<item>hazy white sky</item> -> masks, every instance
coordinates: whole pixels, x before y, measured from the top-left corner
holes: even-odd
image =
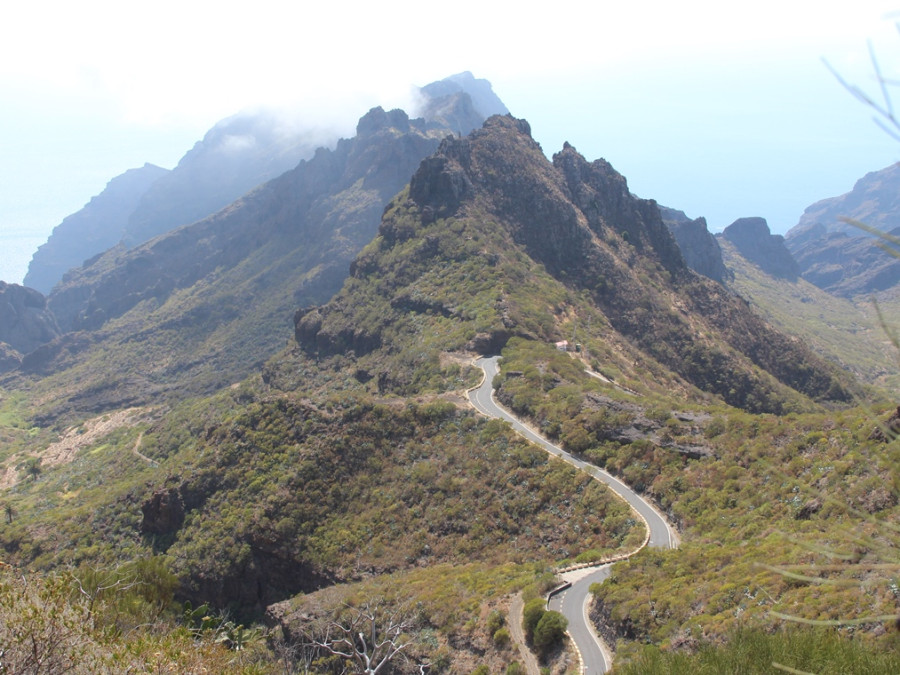
[[[900,147],[872,125],[869,112],[847,94],[821,64],[824,57],[849,79],[875,92],[866,43],[870,39],[888,73],[900,67],[900,36],[889,16],[897,5],[877,0],[834,3],[762,0],[738,5],[704,0],[601,3],[578,0],[539,4],[458,0],[452,3],[392,2],[311,3],[259,0],[252,3],[158,0],[154,2],[32,0],[6,4],[0,12],[0,279],[20,283],[33,250],[65,216],[79,209],[115,175],[148,161],[169,168],[218,120],[245,108],[268,104],[289,107],[302,125],[333,126],[350,135],[357,118],[373,105],[404,105],[412,84],[420,85],[466,69],[487,80],[515,115],[529,120],[535,137],[549,155],[568,140],[589,159],[604,157],[626,176],[634,193],[708,219],[711,230],[719,230],[740,216],[766,216],[774,231],[786,232],[811,202],[848,191],[859,176],[900,159]]]

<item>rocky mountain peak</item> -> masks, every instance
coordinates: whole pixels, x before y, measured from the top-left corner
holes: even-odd
[[[374,134],[384,129],[390,128],[394,128],[403,133],[408,132],[410,127],[410,121],[407,113],[400,109],[396,109],[386,112],[382,107],[378,106],[373,108],[359,120],[356,128],[357,136],[363,138]]]
[[[421,93],[429,100],[440,99],[460,93],[467,94],[475,110],[482,119],[497,115],[505,115],[509,113],[508,109],[493,91],[491,84],[488,80],[477,78],[469,71],[464,71],[425,86],[420,89]]]
[[[791,280],[796,280],[799,275],[799,267],[786,246],[784,236],[771,234],[767,221],[760,217],[739,218],[722,232],[722,237],[732,243],[745,258],[767,273],[775,277]]]

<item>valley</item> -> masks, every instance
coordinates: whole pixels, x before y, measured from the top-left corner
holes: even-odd
[[[86,224],[115,224],[117,243],[62,273],[45,248],[45,278],[61,275],[47,295],[4,284],[9,304],[0,391],[0,647],[14,672],[34,672],[28,642],[54,645],[46,663],[74,663],[73,672],[356,673],[331,640],[341,628],[370,615],[372,632],[399,621],[404,647],[382,673],[522,673],[522,648],[552,675],[594,672],[697,672],[703,659],[730,659],[816,672],[897,672],[898,439],[876,429],[896,410],[900,367],[895,330],[896,284],[875,288],[880,317],[864,295],[846,293],[871,279],[852,266],[839,293],[805,278],[789,237],[772,236],[762,218],[742,218],[715,238],[704,222],[635,195],[609,161],[585,159],[569,142],[548,158],[525,120],[510,116],[485,84],[468,74],[424,88],[422,117],[376,107],[360,118],[355,136],[315,150],[294,137],[283,161],[245,191],[245,177],[206,170],[222,137],[257,127],[241,118],[216,127],[175,172],[134,174],[59,231],[59,246]],[[239,196],[212,195],[192,212],[185,194],[231,182]],[[595,570],[543,603],[569,570]],[[234,166],[269,165],[265,152]],[[17,633],[15,616],[37,617]]]

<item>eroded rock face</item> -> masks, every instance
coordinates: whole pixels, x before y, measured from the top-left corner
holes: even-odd
[[[0,281],[0,341],[21,354],[26,354],[61,335],[53,314],[48,310],[46,300],[41,293],[31,288],[15,284],[10,284]]]
[[[153,493],[150,498],[141,505],[141,509],[143,517],[140,527],[141,533],[147,535],[162,535],[174,533],[183,525],[185,517],[185,508],[179,491],[173,488],[159,490]]]
[[[22,359],[22,355],[5,343],[0,342],[0,374],[14,370],[20,366]]]
[[[696,272],[721,283],[733,275],[726,267],[723,260],[721,249],[714,235],[709,232],[706,220],[702,217],[692,220],[683,213],[660,205],[660,211],[664,222],[675,238],[683,257],[688,266]]]
[[[742,256],[772,276],[789,280],[796,280],[799,275],[799,267],[786,246],[784,236],[771,234],[766,219],[757,217],[738,219],[723,231],[722,236],[734,245]]]
[[[850,193],[822,200],[808,207],[797,224],[786,234],[786,245],[797,262],[803,278],[829,293],[843,297],[851,297],[885,290],[900,284],[900,261],[879,248],[877,239],[854,225],[854,221],[898,237],[900,231],[900,163],[869,174],[857,181]]]

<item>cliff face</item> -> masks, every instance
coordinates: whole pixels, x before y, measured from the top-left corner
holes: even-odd
[[[723,395],[729,403],[757,410],[780,410],[789,386],[817,398],[846,397],[832,370],[801,346],[770,328],[724,288],[690,271],[655,202],[636,198],[628,190],[625,179],[603,160],[588,162],[568,144],[548,162],[525,121],[496,115],[465,139],[445,139],[436,153],[422,162],[407,191],[388,204],[377,239],[354,261],[351,278],[329,304],[296,313],[295,335],[303,350],[321,355],[350,353],[372,360],[371,371],[404,350],[404,344],[433,322],[449,321],[456,327],[442,349],[500,348],[511,335],[544,340],[560,340],[544,307],[558,305],[563,288],[585,294],[618,334],[701,389]],[[402,381],[401,371],[418,368],[401,359],[379,374],[379,387],[406,391],[415,374]],[[756,367],[769,371],[761,377]]]
[[[92,198],[84,208],[66,218],[54,229],[47,242],[40,246],[33,256],[24,280],[24,285],[34,288],[46,295],[62,278],[65,272],[80,265],[90,258],[118,243],[123,235],[129,218],[140,202],[141,198],[156,181],[168,173],[165,169],[146,163],[142,168],[130,170],[110,181],[102,193]]]
[[[10,284],[0,281],[0,358],[0,372],[6,372],[15,368],[21,363],[22,355],[27,354],[58,337],[60,332],[54,317],[47,307],[46,301],[42,294],[35,290],[21,285]]]
[[[790,241],[812,227],[818,225],[824,228],[825,232],[843,232],[852,236],[858,235],[859,231],[843,219],[849,218],[860,221],[883,231],[888,231],[900,226],[900,162],[881,170],[868,173],[856,183],[851,191],[839,196],[821,200],[806,208],[797,225],[787,233],[788,247],[793,249]]]
[[[660,206],[660,212],[666,225],[674,237],[684,258],[687,265],[696,272],[721,283],[732,276],[724,263],[721,248],[715,236],[709,232],[705,218],[689,219],[683,212]]]
[[[851,219],[896,236],[900,229],[900,164],[895,164],[880,171],[869,173],[858,181],[849,193],[817,202],[806,209],[798,224],[786,234],[786,244],[796,260],[803,278],[828,292],[841,297],[849,297],[886,290],[900,284],[900,261],[890,256],[878,247],[874,238],[847,222]]]
[[[765,219],[756,217],[738,219],[722,231],[722,237],[732,243],[745,258],[767,273],[775,277],[795,281],[799,275],[799,267],[786,246],[784,237],[780,235],[772,235]]]
[[[811,228],[791,238],[788,242],[802,272],[803,278],[831,294],[847,298],[889,289],[900,284],[900,261],[881,249],[872,237],[861,235],[854,236],[842,231],[827,232],[822,226]],[[900,227],[886,233],[895,237],[900,236]]]

